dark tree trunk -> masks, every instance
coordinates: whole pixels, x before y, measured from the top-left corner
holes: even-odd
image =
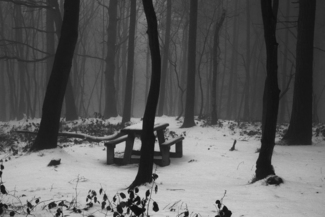
[[[70,77],[69,77],[66,88],[65,96],[66,112],[65,116],[67,121],[77,120],[78,118],[78,114],[75,102],[75,98],[74,96],[72,83]]]
[[[195,126],[194,116],[195,104],[195,91],[196,57],[196,41],[197,23],[198,1],[199,0],[191,0],[190,3],[190,13],[189,18],[190,16],[189,29],[188,52],[188,65],[187,82],[186,99],[184,119],[184,124],[183,122],[182,128],[185,128]]]
[[[129,33],[128,50],[127,71],[125,96],[124,99],[124,104],[123,113],[122,124],[126,124],[125,123],[130,121],[131,115],[132,90],[133,88],[133,77],[134,71],[133,73],[134,65],[134,59],[135,39],[135,35],[136,15],[136,1],[132,0],[131,0],[130,17]]]
[[[66,0],[64,4],[64,9],[65,11],[62,26],[61,33],[54,61],[52,72],[48,83],[44,101],[42,111],[42,117],[38,134],[30,150],[37,150],[48,149],[57,147],[57,139],[59,127],[61,111],[65,92],[71,68],[74,51],[77,42],[78,34],[79,10],[80,0]]]
[[[297,42],[296,57],[296,68],[293,99],[292,110],[290,125],[283,139],[289,145],[312,145],[312,97],[313,87],[312,83],[313,73],[313,50],[314,32],[315,20],[316,0],[299,0],[299,10]]]
[[[171,0],[167,0],[167,6],[166,23],[165,38],[163,50],[163,55],[161,76],[161,86],[160,95],[159,99],[158,116],[162,116],[164,113],[165,98],[166,92],[166,79],[169,54],[170,35],[171,23],[171,10],[172,4]]]
[[[25,85],[26,63],[25,63],[21,61],[18,62],[19,80],[19,99],[17,119],[22,119],[24,116],[24,114],[27,114],[26,100],[27,94],[25,87]],[[21,10],[21,6],[17,5],[14,5],[15,17],[15,25],[17,28],[15,32],[15,37],[16,41],[20,43],[24,43],[23,40],[23,34],[22,29],[19,29],[19,28],[23,22],[23,18]],[[22,59],[24,59],[24,49],[22,45],[18,44],[17,47],[17,56]]]
[[[126,82],[127,62],[127,43],[123,43],[121,46],[121,53],[120,51],[121,57],[121,65],[119,74],[122,82],[121,81],[121,86],[120,90],[121,94],[120,101],[120,110],[122,110],[124,109],[124,105],[126,88]],[[121,12],[121,18],[125,18],[121,20],[122,29],[122,36],[120,37],[124,38],[128,37],[128,32],[130,23],[127,21],[127,17],[131,16],[130,15],[130,11],[128,6],[126,6],[126,1],[122,1],[123,5],[121,6],[123,9]]]
[[[213,69],[211,95],[211,124],[213,125],[217,124],[218,119],[217,110],[217,76],[218,72],[219,54],[219,33],[223,23],[225,19],[226,12],[224,10],[215,27],[214,39],[213,50]]]
[[[281,95],[282,95],[284,90],[285,90],[287,83],[287,75],[288,77],[287,68],[288,59],[288,54],[289,46],[288,48],[289,38],[289,31],[291,31],[287,29],[285,32],[285,36],[283,50],[283,54],[282,73],[282,81],[281,88],[282,92]],[[287,100],[287,96],[285,93],[281,98],[280,96],[279,109],[278,122],[280,123],[284,123],[286,120],[286,114]],[[289,0],[286,5],[286,12],[285,16],[288,17],[290,17],[290,6],[291,2]]]
[[[244,109],[243,116],[242,120],[247,121],[251,120],[250,119],[250,107],[249,109],[250,104],[249,99],[250,101],[250,73],[251,57],[251,53],[250,49],[251,45],[250,42],[251,38],[250,33],[250,24],[251,26],[250,19],[250,2],[248,1],[246,1],[246,9],[247,17],[246,26],[247,24],[246,32],[247,30],[246,39],[246,54],[245,69],[246,73],[245,84],[244,93],[243,93],[245,97],[244,104]],[[239,115],[238,117],[240,117],[240,112]]]
[[[55,53],[55,39],[54,34],[55,36],[54,29],[54,9],[47,9],[46,12],[46,32],[47,30],[46,37],[46,41],[47,53],[50,55],[54,55]],[[46,78],[46,83],[48,82],[51,72],[53,65],[54,57],[51,57],[46,60],[47,75]],[[47,3],[51,5],[51,1],[53,0],[47,0]]]
[[[7,69],[5,70],[5,64],[3,63],[1,64],[0,73],[0,121],[7,121],[7,101],[6,103],[7,93],[5,83],[7,83],[5,80],[5,71],[8,71],[6,72],[10,71]],[[2,12],[0,9],[0,34],[1,38],[5,38],[3,37],[4,31],[4,25]],[[1,46],[0,50],[2,53],[2,49],[3,49]],[[8,90],[10,89],[8,88],[7,88]],[[10,107],[9,108],[10,110]]]
[[[262,128],[261,148],[259,154],[256,164],[255,181],[265,178],[269,175],[275,175],[274,169],[271,163],[272,156],[275,143],[275,138],[277,118],[278,111],[279,97],[280,91],[278,87],[277,68],[277,55],[278,45],[276,39],[276,25],[277,21],[278,1],[280,0],[273,0],[273,6],[272,4],[272,0],[261,0],[262,18],[263,18],[264,34],[267,56],[267,73],[264,90],[263,101]]]
[[[5,80],[4,71],[4,64],[1,64],[0,71],[0,121],[7,121],[7,116],[6,118],[7,111],[6,94]],[[0,31],[2,30],[1,28]]]
[[[60,10],[59,5],[57,0],[47,0],[48,4],[53,8],[47,10],[47,24],[47,28],[52,29],[54,30],[53,25],[55,25],[55,32],[57,36],[58,40],[60,40],[62,24],[62,19]],[[65,112],[66,112],[65,116],[67,121],[74,120],[78,119],[78,114],[77,110],[76,105],[71,78],[69,77],[65,93]],[[48,48],[54,55],[55,49],[55,47],[52,52],[52,48],[49,46],[53,46],[54,46],[54,40],[53,45],[52,44],[51,40],[55,39],[53,35],[53,38],[50,36],[46,36],[48,37],[46,38],[50,40],[47,44]],[[49,58],[47,65],[47,70],[52,70],[51,64],[53,67],[53,58]],[[47,35],[52,35],[54,34],[52,32],[48,32]],[[55,22],[51,24],[50,22]]]
[[[238,16],[234,17],[233,29],[233,33],[232,50],[231,57],[229,81],[228,91],[227,102],[227,108],[226,118],[229,119],[233,119],[235,113],[237,109],[237,87],[236,81],[237,77],[236,75],[238,60],[238,40],[239,36],[238,25]],[[235,8],[234,14],[238,14],[238,0],[234,0]]]
[[[145,13],[147,19],[148,27],[148,36],[150,49],[151,53],[152,63],[152,72],[150,88],[147,102],[144,115],[143,122],[143,129],[141,137],[141,141],[142,145],[141,150],[141,157],[138,172],[136,178],[130,186],[131,189],[135,187],[143,184],[152,181],[152,176],[154,153],[154,149],[155,137],[153,131],[155,117],[159,96],[160,83],[161,69],[161,64],[159,43],[158,34],[157,24],[157,20],[153,5],[151,0],[142,0],[143,4]]]
[[[105,73],[106,89],[105,105],[104,116],[105,118],[116,117],[117,115],[116,93],[115,84],[115,63],[116,43],[117,21],[117,7],[118,1],[116,0],[111,0],[109,6],[109,11],[108,9],[109,17],[109,22],[107,32],[108,35],[107,40],[107,46],[106,67]]]

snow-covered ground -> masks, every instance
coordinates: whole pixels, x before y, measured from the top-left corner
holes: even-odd
[[[159,176],[156,182],[158,186],[158,193],[151,196],[157,202],[160,208],[159,212],[149,211],[150,216],[176,216],[187,208],[191,215],[198,214],[202,216],[213,216],[217,215],[215,201],[224,197],[223,202],[232,212],[234,217],[325,217],[325,141],[321,138],[315,138],[313,146],[276,146],[273,155],[273,164],[276,174],[284,179],[284,184],[279,186],[265,185],[263,181],[252,184],[248,184],[255,172],[255,163],[258,156],[257,149],[261,146],[257,135],[250,137],[237,128],[233,130],[229,129],[231,124],[225,121],[223,126],[206,126],[200,121],[196,127],[180,129],[181,123],[175,120],[175,116],[156,118],[156,122],[165,122],[170,124],[168,129],[178,134],[187,134],[183,143],[183,157],[178,159],[172,158],[169,167],[155,167],[155,172]],[[125,166],[106,165],[106,151],[103,143],[90,143],[85,142],[81,144],[66,145],[66,147],[13,156],[8,160],[8,153],[1,153],[4,167],[2,180],[8,192],[20,198],[22,205],[26,200],[33,201],[39,197],[41,202],[31,213],[35,216],[53,216],[55,212],[50,212],[46,209],[42,209],[43,205],[53,201],[77,199],[80,209],[86,205],[86,197],[90,189],[98,191],[102,187],[110,199],[118,192],[126,192],[125,188],[131,184],[137,173],[138,165],[134,164]],[[106,216],[100,210],[100,205],[96,205],[83,215]],[[16,197],[0,195],[1,202],[9,204],[19,204]],[[56,167],[47,167],[51,159],[61,159],[61,164]],[[139,187],[141,196],[151,185]],[[21,121],[7,123],[7,128],[3,127],[3,131],[13,124],[25,124]],[[76,216],[81,216],[66,210],[63,215]],[[237,142],[235,151],[229,151],[236,138]],[[108,120],[114,124],[122,119],[117,118]],[[140,119],[132,119],[132,123],[138,123]],[[118,145],[117,149],[123,150],[123,145]],[[138,146],[140,141],[136,140]],[[110,212],[108,216],[114,215]]]

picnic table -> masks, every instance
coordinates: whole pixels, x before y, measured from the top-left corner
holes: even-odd
[[[133,125],[129,126],[125,128],[120,131],[124,135],[118,138],[105,142],[105,146],[107,147],[107,164],[114,164],[112,163],[120,164],[124,164],[122,165],[133,163],[138,163],[140,158],[132,158],[132,155],[140,155],[140,151],[133,150],[135,138],[137,137],[141,137],[142,131],[142,122]],[[164,132],[169,125],[168,123],[156,123],[154,126],[154,133],[157,138],[158,142],[154,144],[159,144],[159,151],[155,151],[155,156],[162,156],[161,160],[155,160],[155,163],[161,166],[166,166],[170,164],[170,157],[182,157],[183,154],[182,149],[182,141],[185,137],[179,137],[171,139],[172,140],[165,141]],[[116,158],[115,155],[115,149],[116,145],[121,143],[125,141],[125,146],[124,155],[122,159]],[[176,144],[175,152],[170,153],[170,147],[175,144]]]

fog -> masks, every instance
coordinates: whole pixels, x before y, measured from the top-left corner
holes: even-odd
[[[245,1],[233,0],[205,0],[199,1],[196,52],[196,75],[195,114],[204,118],[210,118],[213,63],[212,51],[215,25],[225,10],[225,17],[219,33],[218,65],[216,94],[218,117],[222,119],[260,121],[262,114],[262,102],[266,70],[266,55],[260,1],[256,0]],[[63,1],[52,0],[36,3],[17,4],[12,1],[0,1],[0,121],[6,121],[25,117],[34,118],[41,117],[42,105],[58,39],[58,29],[55,12],[59,12],[63,16]],[[110,20],[108,12],[110,1],[81,0],[79,27],[79,36],[70,75],[78,117],[93,117],[99,114],[104,115],[105,105],[107,98],[105,74],[107,53],[108,25]],[[186,91],[186,85],[189,13],[189,0],[172,0],[170,38],[165,89],[164,114],[170,116],[179,116],[184,108],[185,99],[181,92]],[[289,1],[280,1],[277,28],[278,56],[278,80],[280,90],[285,93],[280,100],[278,122],[289,122],[291,114],[296,61],[297,25],[299,4]],[[136,26],[132,96],[132,117],[143,117],[151,73],[150,56],[148,49],[147,26],[141,1],[137,1]],[[323,71],[325,67],[325,21],[322,14],[325,9],[325,1],[317,0],[315,27],[313,72],[305,72],[313,74],[313,122],[324,122],[325,77]],[[129,32],[130,1],[120,0],[117,7],[117,29],[115,49],[115,72],[116,106],[118,115],[122,116],[126,84]],[[162,59],[166,27],[166,1],[154,1],[158,21]],[[66,107],[63,105],[62,116],[66,116]],[[249,110],[248,115],[244,114],[245,105]],[[52,3],[58,3],[59,8]]]

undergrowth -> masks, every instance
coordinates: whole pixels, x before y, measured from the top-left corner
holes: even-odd
[[[94,213],[100,213],[105,216],[122,217],[150,217],[150,210],[157,212],[159,211],[159,204],[152,198],[153,193],[158,194],[158,186],[156,182],[158,175],[153,172],[151,187],[147,189],[143,198],[139,194],[139,188],[130,189],[125,192],[119,192],[114,195],[112,199],[109,199],[108,195],[102,187],[98,191],[90,189],[86,197],[86,204],[81,204],[78,198],[78,184],[81,179],[79,176],[76,180],[75,193],[74,197],[69,201],[64,199],[58,200],[51,199],[42,201],[40,197],[35,196],[31,199],[23,202],[22,198],[27,196],[23,195],[18,196],[7,190],[2,179],[4,168],[3,162],[1,162],[0,167],[0,216],[27,216],[31,215],[34,216],[41,210],[45,210],[53,216],[58,217],[65,217],[72,213],[82,216],[95,217]],[[185,205],[185,210],[182,208],[183,204],[177,208],[179,201],[169,206],[168,209],[170,212],[174,212],[178,211],[177,217],[198,217],[202,215],[189,211],[187,205]],[[220,200],[216,200],[217,215],[214,217],[231,217],[232,213],[222,202],[227,192]]]
[[[79,214],[83,216],[93,217],[91,213],[100,212],[106,216],[110,213],[112,213],[114,217],[121,217],[150,216],[149,211],[150,205],[154,212],[158,212],[159,208],[158,204],[152,197],[153,192],[158,193],[158,186],[155,182],[158,176],[155,172],[152,176],[153,180],[151,188],[146,191],[145,196],[141,198],[139,195],[139,188],[134,188],[133,190],[129,190],[125,193],[121,192],[115,194],[112,199],[109,199],[106,192],[101,187],[98,192],[94,190],[89,190],[86,199],[86,204],[82,206],[78,200],[78,194],[77,189],[80,178],[78,176],[75,189],[76,194],[71,201],[63,200],[53,200],[41,201],[41,197],[35,197],[23,203],[21,199],[27,195],[16,196],[15,194],[11,194],[6,188],[2,179],[4,168],[3,162],[0,165],[0,216],[33,215],[37,213],[37,206],[42,210],[46,210],[56,217],[63,217],[67,216],[71,213]]]

